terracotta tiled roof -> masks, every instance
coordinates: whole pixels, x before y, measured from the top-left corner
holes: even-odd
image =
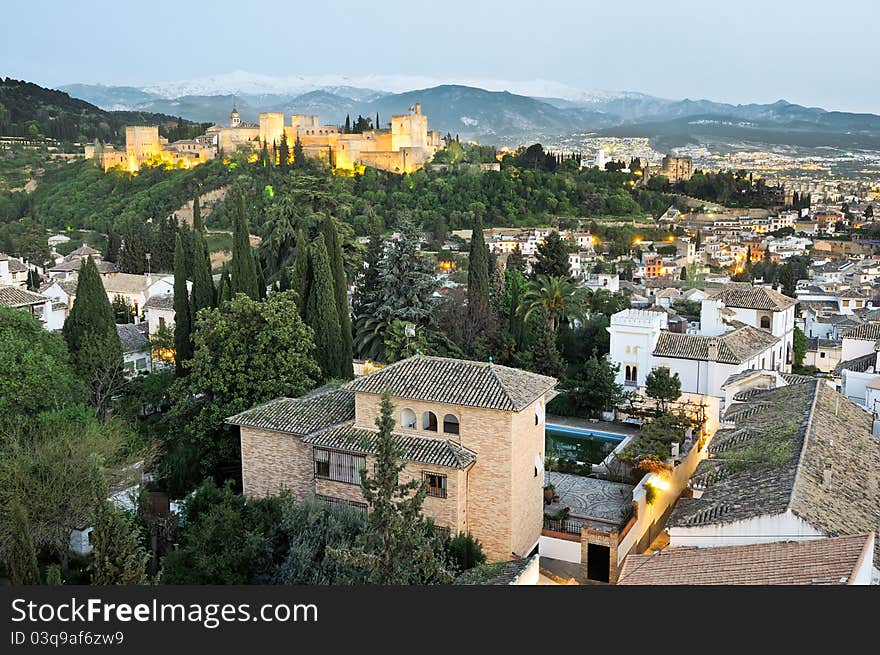
[[[724,419],[734,421],[736,427],[717,431],[709,445],[710,458],[700,463],[691,481],[705,490],[700,498],[682,498],[668,520],[669,527],[686,527],[727,523],[790,511],[826,535],[849,535],[877,531],[880,524],[880,442],[872,435],[872,420],[869,414],[819,380],[764,391],[753,396],[746,402],[731,406]],[[824,472],[831,465],[831,484],[823,484]]]
[[[89,256],[97,257],[101,257],[101,252],[89,246],[88,244],[84,243],[81,247],[77,248],[65,257],[65,261],[69,261],[75,258],[85,258]]]
[[[303,436],[354,419],[354,394],[346,390],[338,389],[298,398],[279,398],[226,419],[227,424],[283,432]]]
[[[668,548],[646,555],[629,555],[624,562],[617,582],[623,585],[852,585],[854,574],[869,551],[872,538],[871,534],[859,534],[850,536],[725,547],[703,548],[680,547]]]
[[[841,338],[872,341],[877,341],[880,337],[880,322],[869,322],[845,329],[841,333]]]
[[[779,342],[779,338],[764,330],[746,325],[731,332],[715,337],[705,335],[672,333],[665,331],[661,332],[653,352],[654,356],[702,360],[709,360],[709,344],[714,341],[718,346],[717,361],[722,363],[737,364],[745,362]]]
[[[784,310],[796,304],[797,300],[784,295],[770,288],[754,286],[750,284],[743,284],[733,283],[713,292],[711,297],[722,301],[727,306],[741,308],[778,311]]]
[[[393,396],[446,404],[487,408],[506,411],[520,411],[554,387],[557,379],[513,368],[482,362],[427,356],[414,356],[347,383],[344,388],[354,392],[380,394],[388,388]]]
[[[0,306],[21,307],[32,305],[45,303],[49,299],[39,294],[11,285],[0,286]]]
[[[466,469],[474,463],[477,457],[475,453],[448,439],[438,439],[394,432],[394,437],[403,460],[418,462],[447,468]],[[302,442],[313,446],[364,454],[374,453],[377,432],[360,428],[348,423],[304,437]]]

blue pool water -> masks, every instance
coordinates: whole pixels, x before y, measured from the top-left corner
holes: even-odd
[[[545,424],[545,449],[547,454],[551,454],[561,458],[570,459],[582,462],[598,464],[624,439],[625,435],[552,424]]]

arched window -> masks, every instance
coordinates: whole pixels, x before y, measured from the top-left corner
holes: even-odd
[[[625,368],[625,380],[628,381],[631,379],[631,367],[627,365]]]
[[[407,408],[403,410],[401,418],[401,427],[409,429],[416,429],[416,416],[412,409]]]
[[[543,422],[544,418],[544,410],[540,402],[535,407],[535,426],[539,425]]]
[[[432,431],[436,432],[438,429],[438,423],[436,415],[432,411],[427,411],[423,413],[422,422],[422,429],[428,431]]]
[[[771,321],[770,317],[766,316],[762,316],[760,320],[760,327],[764,329],[770,329],[771,325]]]
[[[455,415],[451,414],[446,414],[443,419],[443,432],[448,434],[452,434],[459,435],[459,420]]]

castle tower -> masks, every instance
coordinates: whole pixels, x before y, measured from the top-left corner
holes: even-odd
[[[230,115],[230,126],[234,128],[238,127],[241,123],[241,119],[236,107],[235,102],[234,102],[232,111]]]

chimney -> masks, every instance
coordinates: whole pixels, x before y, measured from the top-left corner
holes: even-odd
[[[708,357],[709,361],[717,361],[719,352],[719,343],[717,339],[710,339],[707,346],[708,353]]]
[[[827,459],[823,473],[823,478],[822,485],[827,488],[831,486],[832,476],[832,461]]]

